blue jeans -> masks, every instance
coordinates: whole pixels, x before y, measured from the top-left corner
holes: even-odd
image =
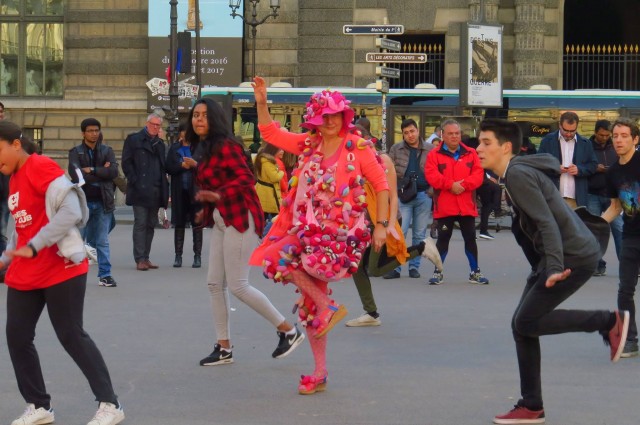
[[[591,214],[599,216],[610,206],[610,198],[597,195],[588,194],[587,203],[586,207]],[[622,235],[623,221],[622,216],[617,216],[610,224],[612,234],[615,246],[616,253],[618,260],[620,260],[620,256],[622,244]],[[606,267],[606,262],[601,258],[599,262],[599,267]]]
[[[402,218],[402,230],[406,240],[410,226],[412,231],[412,240],[411,244],[407,243],[407,245],[416,245],[425,239],[428,226],[432,200],[425,192],[418,192],[417,197],[413,200],[407,203],[403,203],[399,201],[399,208]],[[413,269],[418,270],[420,266],[421,256],[417,256],[408,262],[409,270]],[[401,268],[399,266],[395,271],[400,272]]]
[[[99,278],[111,276],[110,249],[108,236],[113,217],[113,212],[105,213],[102,202],[98,201],[88,201],[87,205],[90,213],[88,222],[82,230],[82,235],[86,242],[97,250],[98,263],[99,267],[98,276]]]

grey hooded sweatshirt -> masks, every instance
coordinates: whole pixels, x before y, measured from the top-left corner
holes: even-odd
[[[537,270],[546,269],[547,277],[555,273],[561,273],[567,268],[595,265],[600,257],[600,245],[594,235],[573,210],[565,203],[551,177],[559,174],[560,162],[550,154],[527,155],[512,158],[505,175],[505,183],[507,191],[515,206],[520,212],[520,221],[523,230],[532,241],[536,251],[543,256]]]

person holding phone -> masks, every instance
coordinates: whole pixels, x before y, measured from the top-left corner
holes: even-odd
[[[559,189],[562,196],[570,207],[587,206],[588,187],[589,177],[596,172],[597,162],[591,142],[578,133],[579,117],[575,112],[564,112],[560,117],[559,130],[547,134],[540,143],[538,153],[548,153],[560,160],[560,177],[554,176],[554,181]]]

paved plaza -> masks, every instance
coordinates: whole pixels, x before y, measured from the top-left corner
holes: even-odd
[[[96,265],[90,270],[85,309],[85,327],[100,348],[110,368],[116,391],[126,411],[126,425],[287,425],[380,424],[475,425],[490,424],[493,416],[511,409],[519,394],[517,364],[509,323],[529,269],[509,230],[497,233],[494,241],[479,240],[480,266],[492,283],[487,287],[467,284],[468,268],[459,231],[455,231],[445,269],[445,282],[439,287],[425,285],[433,269],[423,262],[421,279],[408,278],[406,267],[400,280],[373,279],[374,290],[383,326],[371,328],[347,328],[341,323],[330,333],[328,349],[329,384],[326,392],[304,397],[297,394],[298,375],[312,372],[312,358],[307,341],[286,359],[275,360],[270,357],[278,342],[275,330],[261,317],[232,297],[231,322],[235,364],[201,368],[197,362],[211,351],[215,341],[209,297],[205,282],[209,232],[205,232],[204,268],[191,269],[191,237],[188,231],[183,269],[173,269],[173,230],[156,230],[151,258],[161,269],[137,272],[132,258],[131,225],[122,219],[111,235],[113,272],[118,288],[97,287]],[[544,398],[548,425],[637,425],[640,411],[640,358],[624,359],[612,366],[607,349],[597,333],[542,337]],[[58,425],[86,424],[97,408],[85,378],[57,342],[45,313],[39,325],[36,341]],[[9,360],[4,333],[6,287],[0,289],[0,424],[8,424],[24,410]],[[617,261],[610,245],[608,276],[594,278],[566,304],[569,308],[615,308],[617,288]],[[291,307],[296,296],[292,286],[282,287],[264,279],[256,267],[250,274],[254,285],[263,291],[287,318],[292,320]],[[349,319],[362,313],[352,280],[332,285],[335,299],[349,307]]]

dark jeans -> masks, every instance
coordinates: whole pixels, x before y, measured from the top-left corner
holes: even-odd
[[[512,321],[512,329],[516,347],[520,375],[522,399],[517,403],[532,410],[540,410],[543,406],[541,386],[541,356],[539,340],[539,336],[575,332],[585,332],[608,331],[610,327],[611,312],[604,310],[561,310],[556,308],[579,289],[592,276],[597,264],[596,255],[589,266],[574,268],[568,278],[555,284],[552,288],[545,288],[546,276],[546,268],[530,275],[520,301],[515,311]]]
[[[117,398],[114,392],[107,367],[100,352],[90,337],[83,329],[83,311],[87,275],[84,274],[44,289],[25,291],[19,291],[8,287],[7,296],[7,320],[6,327],[7,343],[19,390],[26,402],[41,406],[49,405],[51,397],[46,391],[38,354],[34,345],[34,341],[36,325],[46,304],[50,319],[59,341],[86,377],[97,401],[117,404]]]
[[[364,310],[368,313],[377,312],[377,308],[372,291],[371,282],[369,276],[379,277],[392,271],[400,265],[396,257],[387,257],[386,245],[385,244],[377,254],[370,245],[365,251],[357,271],[352,276]],[[409,254],[407,261],[420,255],[417,245],[406,249]]]
[[[158,222],[158,215],[159,207],[151,207],[133,206],[134,219],[133,232],[133,253],[136,263],[145,260],[149,260],[149,256],[154,235],[155,226]]]
[[[477,245],[475,237],[475,218],[472,216],[450,216],[448,217],[438,218],[438,237],[436,245],[443,261],[445,260],[448,250],[450,240],[454,226],[454,222],[458,221],[465,244],[465,253],[468,259],[471,271],[475,271],[479,268],[478,263],[478,254]]]
[[[640,260],[640,237],[629,237],[627,236],[622,239],[622,248],[619,263],[619,276],[620,280],[618,294],[618,308],[621,310],[628,310],[630,314],[630,323],[627,340],[638,341],[638,335],[637,326],[635,318],[635,310],[634,295],[638,280],[638,275]]]
[[[492,182],[490,183],[485,183],[476,190],[482,204],[480,216],[480,233],[487,234],[488,232],[488,225],[490,213],[493,211],[497,213],[500,211],[501,196],[502,192],[499,185]]]

